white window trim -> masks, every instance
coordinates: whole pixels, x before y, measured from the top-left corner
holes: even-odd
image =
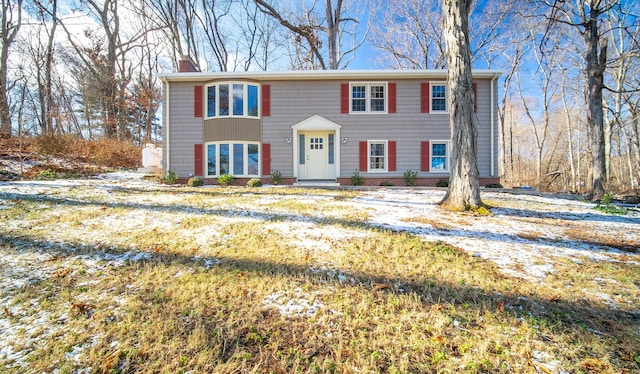
[[[220,176],[220,164],[219,153],[221,144],[229,144],[229,172],[232,176],[240,178],[251,177],[260,177],[262,162],[262,148],[260,142],[232,141],[217,141],[205,143],[206,154],[205,157],[205,177],[211,178]],[[238,175],[233,173],[233,144],[243,144],[243,169],[246,174]],[[248,144],[253,144],[258,146],[258,174],[247,174],[249,162],[248,151]],[[216,171],[216,175],[209,174],[208,168],[209,152],[209,145],[216,145],[216,156],[215,154]]]
[[[429,140],[429,173],[449,173],[451,169],[451,153],[450,140]],[[433,144],[445,144],[447,153],[446,156],[446,164],[447,168],[443,170],[433,170],[432,166],[433,166],[432,162],[433,154]],[[442,157],[441,155],[436,157]]]
[[[242,118],[258,119],[261,118],[261,86],[259,83],[238,81],[222,81],[218,82],[215,82],[205,85],[203,89],[204,114],[206,119]],[[233,84],[243,84],[243,115],[233,115]],[[220,85],[229,85],[229,114],[224,116],[219,116],[219,101],[220,97],[219,90]],[[248,98],[248,86],[257,86],[257,102],[258,108],[256,116],[248,116],[248,107],[249,103]],[[215,104],[215,112],[214,116],[208,116],[208,87],[215,86],[216,101]]]
[[[388,86],[388,82],[350,82],[349,87],[349,114],[388,114],[388,103],[389,97]],[[373,86],[384,86],[384,111],[371,111],[371,94],[370,87]],[[365,95],[366,108],[365,111],[353,111],[353,104],[352,106],[353,96],[352,92],[353,90],[353,86],[366,86]]]
[[[384,173],[388,172],[388,161],[389,157],[388,148],[388,140],[367,140],[367,172],[372,173]],[[380,144],[384,144],[384,169],[377,169],[371,170],[371,144]]]
[[[431,101],[429,102],[430,108],[430,112],[436,114],[445,114],[449,113],[448,101],[449,91],[449,87],[446,81],[437,81],[435,82],[430,82],[429,100]],[[434,100],[433,94],[434,90],[433,89],[434,86],[445,86],[445,110],[435,110],[433,104],[433,98]]]

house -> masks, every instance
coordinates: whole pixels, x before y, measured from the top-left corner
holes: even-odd
[[[206,183],[217,183],[217,177],[227,173],[234,176],[236,184],[245,184],[250,178],[259,178],[267,184],[273,171],[279,171],[287,184],[309,181],[329,181],[351,186],[351,177],[357,170],[364,179],[365,185],[378,185],[384,181],[403,186],[403,174],[409,170],[419,173],[417,185],[434,186],[438,180],[449,177],[451,151],[449,117],[447,107],[447,72],[443,70],[318,71],[240,72],[198,72],[189,60],[182,60],[179,72],[162,75],[164,95],[163,118],[163,170],[175,170],[182,179],[197,176],[203,177]],[[500,72],[493,70],[475,70],[473,74],[476,111],[479,119],[478,138],[478,163],[481,186],[499,182],[497,171],[498,130],[497,123],[497,82]]]

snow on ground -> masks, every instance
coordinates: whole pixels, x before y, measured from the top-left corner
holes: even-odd
[[[568,259],[579,264],[585,261],[621,261],[640,264],[640,214],[634,209],[625,216],[613,216],[594,210],[591,203],[545,196],[520,195],[483,191],[483,199],[493,207],[491,217],[447,212],[438,208],[437,204],[443,197],[444,191],[431,189],[380,189],[363,191],[334,202],[333,196],[320,194],[288,195],[284,189],[254,197],[247,193],[241,198],[250,198],[253,205],[234,205],[232,201],[222,202],[215,214],[207,215],[207,209],[182,207],[179,214],[172,210],[172,204],[179,204],[184,197],[176,189],[154,183],[138,174],[121,172],[102,175],[96,178],[77,180],[29,181],[0,183],[0,210],[11,208],[22,199],[42,200],[36,209],[48,209],[52,215],[61,214],[54,201],[59,198],[77,205],[77,209],[91,209],[91,201],[141,209],[123,209],[122,214],[108,216],[98,215],[79,223],[61,223],[56,227],[65,229],[58,239],[68,237],[89,245],[102,242],[129,248],[128,244],[110,242],[110,233],[124,230],[136,236],[145,231],[179,227],[189,214],[206,215],[211,223],[194,229],[186,228],[178,233],[180,240],[201,248],[211,244],[212,240],[224,241],[219,228],[239,222],[261,223],[261,232],[279,232],[284,242],[295,243],[297,251],[334,251],[340,241],[367,235],[365,229],[329,223],[336,218],[331,211],[317,210],[326,219],[273,208],[275,204],[295,199],[298,204],[328,204],[368,218],[369,224],[396,231],[412,233],[428,241],[442,241],[460,248],[471,254],[494,262],[504,273],[533,282],[539,282],[552,272],[558,259]],[[22,368],[37,341],[53,336],[63,329],[66,315],[44,315],[36,300],[15,306],[10,303],[25,285],[48,279],[62,270],[53,266],[55,254],[47,252],[47,248],[6,249],[0,248],[0,305],[7,305],[0,317],[0,327],[4,341],[20,341],[20,345],[0,344],[0,358]],[[106,267],[114,267],[152,257],[154,253],[133,248],[123,254],[113,254],[106,251],[65,255],[64,267],[79,268],[89,273],[98,273]],[[312,295],[296,288],[276,291],[263,300],[263,306],[276,308],[285,316],[310,316],[323,306]],[[14,234],[33,222],[0,222],[0,232]],[[215,259],[203,259],[201,251],[193,257],[195,267],[209,268],[220,261]],[[86,346],[96,342],[88,342],[70,349],[69,359],[80,359]],[[346,275],[326,264],[325,270],[335,271],[336,278],[348,280]],[[623,242],[630,251],[621,251],[606,244]],[[613,304],[611,294],[591,295]],[[114,308],[127,302],[124,297],[110,295],[117,298]],[[92,228],[90,239],[84,234],[87,226]],[[52,247],[53,239],[45,245]]]
[[[442,241],[458,247],[472,254],[495,262],[506,274],[534,281],[540,280],[554,270],[554,263],[558,257],[568,258],[578,263],[586,259],[597,261],[617,261],[621,258],[629,258],[630,254],[613,248],[586,241],[576,240],[570,231],[600,233],[607,239],[623,240],[631,246],[640,247],[640,213],[631,210],[627,216],[612,216],[593,209],[594,204],[572,200],[560,200],[556,198],[491,192],[483,192],[483,199],[490,204],[494,202],[506,207],[493,208],[493,217],[454,213],[439,209],[437,203],[444,197],[444,191],[428,190],[384,190],[368,192],[355,199],[357,207],[371,212],[372,222],[389,229],[414,233],[430,241]],[[639,259],[636,251],[631,260],[636,263]]]

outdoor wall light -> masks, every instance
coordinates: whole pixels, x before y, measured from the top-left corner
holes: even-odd
[[[292,142],[292,138],[288,137],[287,139],[286,137],[286,143],[289,144]]]
[[[347,142],[347,138],[343,137],[341,140],[342,144],[346,144]]]

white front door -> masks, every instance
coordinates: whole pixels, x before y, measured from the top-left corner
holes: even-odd
[[[328,170],[328,151],[329,147],[328,140],[328,133],[310,132],[305,134],[305,157],[306,179],[329,179]]]

